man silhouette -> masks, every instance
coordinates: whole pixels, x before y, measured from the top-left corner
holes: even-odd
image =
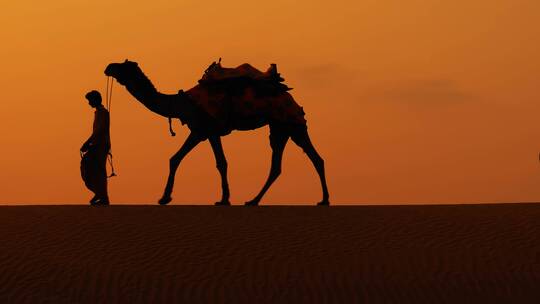
[[[93,132],[86,142],[82,146],[80,150],[83,154],[81,162],[81,175],[88,189],[92,191],[95,195],[90,201],[90,205],[109,205],[109,200],[107,190],[107,182],[106,161],[111,147],[109,129],[109,113],[102,104],[102,98],[100,93],[93,89],[84,96],[88,101],[90,106],[95,109],[95,115],[93,125]]]

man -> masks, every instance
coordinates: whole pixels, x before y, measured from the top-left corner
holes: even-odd
[[[90,201],[90,205],[109,205],[109,200],[107,190],[107,181],[106,162],[111,147],[109,129],[109,113],[102,104],[102,99],[101,94],[94,90],[87,93],[85,97],[88,101],[90,106],[95,109],[95,115],[93,125],[93,130],[92,134],[82,146],[80,150],[84,153],[81,163],[81,175],[88,189],[92,191],[95,195]]]

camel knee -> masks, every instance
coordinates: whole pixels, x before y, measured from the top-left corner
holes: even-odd
[[[169,162],[169,166],[171,170],[172,170],[176,169],[179,165],[181,160],[178,158],[174,156],[170,158]]]
[[[317,156],[314,162],[315,162],[315,165],[321,168],[324,168],[324,165],[325,163],[322,157],[318,156]]]
[[[226,172],[228,167],[228,164],[226,160],[218,160],[216,163],[216,168],[221,172]]]
[[[275,167],[271,169],[270,176],[271,179],[276,179],[280,176],[282,171],[281,168],[282,167]]]
[[[324,161],[322,157],[317,154],[313,154],[315,155],[310,155],[310,157],[314,165],[317,170],[324,170]]]

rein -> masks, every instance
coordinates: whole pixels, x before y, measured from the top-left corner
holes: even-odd
[[[114,79],[110,76],[107,77],[106,92],[106,109],[108,110],[109,114],[109,129],[110,127],[110,115],[112,98],[113,88]],[[111,167],[111,173],[108,177],[108,178],[116,176],[114,168],[113,161],[112,148],[110,148],[108,153],[108,157],[107,158]]]

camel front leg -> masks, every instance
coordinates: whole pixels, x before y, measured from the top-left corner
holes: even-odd
[[[165,205],[169,203],[172,199],[171,194],[173,189],[175,176],[177,170],[180,163],[185,156],[198,144],[202,141],[202,137],[194,133],[190,133],[190,134],[178,152],[173,155],[170,159],[170,163],[169,174],[163,196],[159,201],[159,205]]]
[[[223,205],[227,206],[231,204],[229,200],[230,195],[228,182],[227,175],[227,163],[226,158],[224,154],[222,145],[221,140],[219,136],[214,136],[209,138],[210,143],[214,153],[216,161],[216,166],[219,172],[221,177],[222,195],[221,201],[215,203],[216,206]]]

